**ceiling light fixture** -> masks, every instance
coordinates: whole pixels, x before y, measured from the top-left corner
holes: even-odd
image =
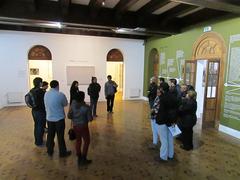
[[[55,22],[51,23],[44,23],[42,24],[50,27],[56,27],[60,29],[62,28],[62,24],[59,22]]]
[[[105,0],[102,1],[102,6],[105,6]]]

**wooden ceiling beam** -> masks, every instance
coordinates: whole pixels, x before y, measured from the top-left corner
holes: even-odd
[[[71,1],[72,0],[59,0],[59,3],[62,15],[64,15],[64,16],[68,14],[69,12],[69,8]]]
[[[121,21],[118,20],[115,15],[115,10],[107,8],[102,8],[98,15],[94,18],[89,18],[89,7],[87,6],[72,4],[68,14],[63,17],[59,7],[59,3],[49,1],[45,3],[41,3],[38,12],[34,12],[29,9],[29,4],[23,2],[20,7],[18,1],[14,4],[6,1],[6,5],[3,6],[0,10],[0,16],[5,17],[19,18],[40,20],[61,22],[81,24],[98,25],[103,26],[107,26],[133,29],[137,27],[142,27],[150,30],[153,29],[163,34],[175,34],[180,32],[181,26],[169,27],[168,25],[163,27],[160,26],[156,15],[143,16],[141,17],[132,12],[127,12],[122,15]],[[13,9],[17,8],[19,9],[16,11],[9,11],[9,9]]]
[[[139,1],[140,0],[120,0],[116,6],[115,5],[116,13],[121,14],[125,12],[133,5]]]
[[[88,4],[90,8],[91,8],[97,5],[97,3],[101,3],[100,2],[99,0],[90,0],[89,4]]]
[[[94,18],[99,14],[100,8],[101,10],[103,0],[90,0],[89,5],[90,12],[88,13],[90,13],[90,17],[93,18]]]
[[[229,12],[235,14],[240,14],[240,7],[239,5],[235,5],[227,2],[228,1],[218,0],[171,0],[169,1],[175,2],[179,2],[179,3],[192,5],[202,7],[216,10],[221,11]]]
[[[195,14],[192,14],[188,16],[184,17],[177,21],[181,21],[182,27],[183,28],[185,28],[193,25],[199,23],[206,21],[217,20],[230,19],[235,17],[237,16],[231,15],[230,15],[226,12],[221,11],[217,11],[209,9],[204,9],[199,12]]]
[[[121,38],[140,39],[145,39],[149,38],[149,36],[126,34],[119,34],[112,32],[98,32],[86,30],[70,29],[53,29],[45,28],[33,27],[14,25],[1,25],[0,23],[0,29],[9,30],[23,31],[36,32],[50,33],[69,34],[80,35],[97,36],[101,36],[110,37]],[[163,36],[161,37],[165,37],[167,36]]]
[[[138,13],[143,14],[150,14],[156,10],[166,5],[171,1],[168,0],[152,0],[149,2],[137,11]]]
[[[0,7],[3,6],[6,0],[0,0]]]
[[[200,8],[195,6],[190,6],[183,4],[178,7],[180,8],[176,8],[174,11],[168,12],[161,17],[161,16],[159,17],[163,19],[163,21],[167,21],[171,19],[175,18],[182,15],[183,14],[185,14],[198,8]]]
[[[164,26],[170,22],[178,17],[178,16],[191,11],[196,8],[197,8],[196,6],[192,6],[185,4],[180,4],[180,5],[166,12],[161,15],[158,16],[160,24],[162,25],[160,26]]]

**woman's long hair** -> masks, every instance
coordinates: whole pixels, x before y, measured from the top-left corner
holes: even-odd
[[[70,90],[76,89],[76,84],[78,84],[78,81],[73,81],[71,86]]]

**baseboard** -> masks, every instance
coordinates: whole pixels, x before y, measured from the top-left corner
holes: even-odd
[[[26,106],[26,104],[24,103],[10,103],[12,104],[7,104],[3,107],[11,107],[22,106]]]
[[[148,98],[144,96],[143,95],[142,100],[148,101]]]
[[[223,132],[236,138],[240,139],[240,131],[230,128],[226,126],[220,124],[219,127],[219,131]]]

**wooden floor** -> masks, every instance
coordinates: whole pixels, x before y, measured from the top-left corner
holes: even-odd
[[[116,101],[113,115],[106,112],[105,102],[99,103],[98,113],[99,117],[90,123],[91,141],[89,152],[89,158],[93,160],[92,164],[84,168],[78,168],[76,160],[74,145],[75,143],[68,140],[67,132],[65,135],[68,149],[73,151],[73,155],[67,158],[58,158],[58,149],[56,146],[53,158],[48,157],[46,151],[46,147],[38,148],[34,146],[33,133],[33,122],[30,109],[26,107],[11,107],[0,109],[0,140],[1,144],[0,153],[0,180],[25,179],[33,180],[34,179],[54,179],[58,180],[67,179],[73,180],[75,179],[92,180],[99,179],[106,180],[110,179],[117,180],[127,179],[131,180],[154,179],[160,179],[185,180],[189,179],[226,180],[240,179],[240,141],[219,132],[213,129],[202,131],[200,127],[195,127],[194,140],[194,150],[189,152],[184,151],[179,148],[179,143],[175,142],[176,161],[160,164],[154,161],[154,157],[159,155],[159,150],[149,150],[147,146],[152,141],[149,116],[147,103],[143,101]],[[70,121],[66,118],[66,133],[69,128]]]

